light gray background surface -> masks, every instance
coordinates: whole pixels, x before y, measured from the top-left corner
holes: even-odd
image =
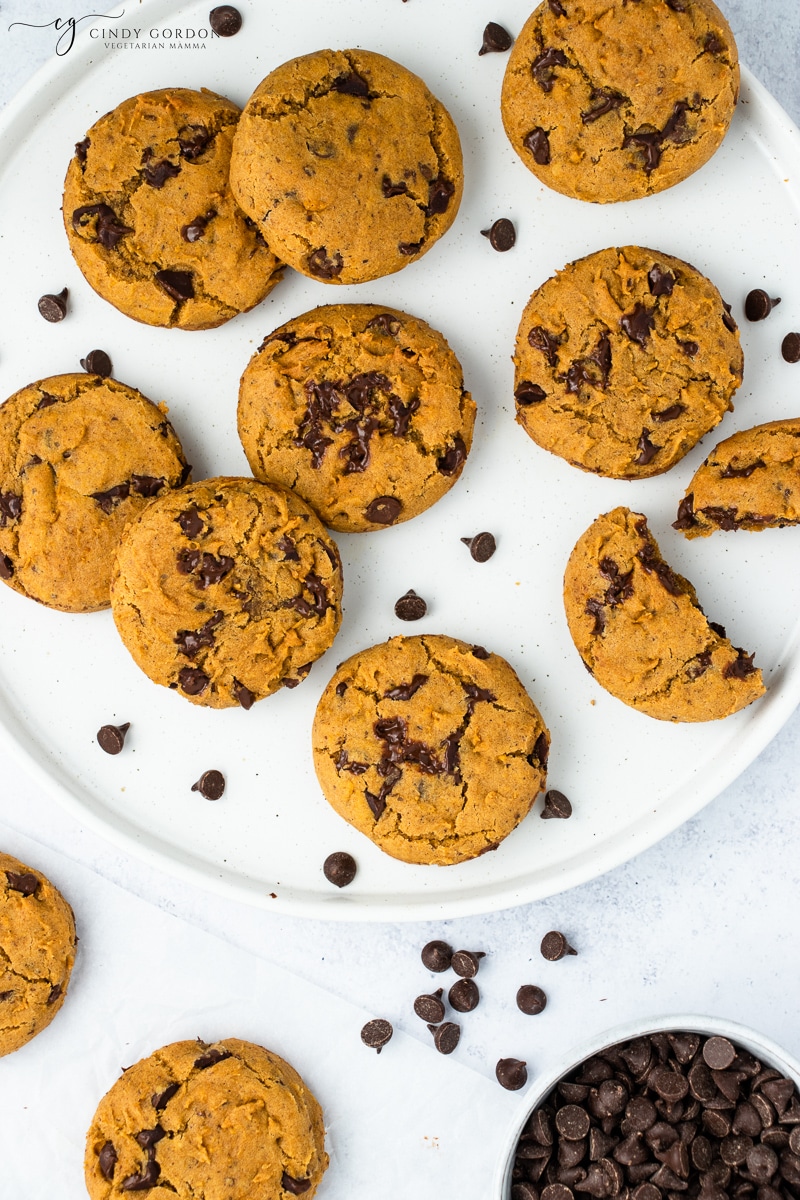
[[[695,818],[651,850],[593,882],[546,901],[503,912],[442,923],[334,925],[259,912],[209,894],[139,863],[78,824],[27,780],[14,762],[0,763],[0,845],[14,853],[15,831],[22,831],[158,905],[387,1018],[425,1040],[427,1032],[410,1010],[410,1000],[432,984],[419,962],[419,949],[430,937],[444,937],[455,946],[488,951],[480,972],[485,1001],[468,1019],[468,1031],[456,1055],[489,1077],[500,1054],[526,1057],[535,1073],[537,1044],[562,1045],[565,1053],[593,1032],[631,1018],[671,1011],[704,1012],[743,1021],[800,1055],[797,997],[800,992],[800,779],[800,713],[796,712],[785,728],[742,777]],[[722,7],[734,29],[741,57],[796,121],[800,121],[800,9],[796,0],[727,0]],[[0,5],[0,104],[5,104],[53,52],[53,31],[7,30],[12,20],[42,22],[71,15],[54,0],[10,0]],[[551,996],[547,1011],[522,1030],[513,1014],[513,994],[521,982],[539,982]],[[557,964],[544,963],[537,950],[544,932],[563,928],[580,955]],[[487,19],[503,20],[502,4],[470,1],[464,4],[464,19],[474,22],[478,35]],[[408,0],[407,17],[411,18],[436,0]],[[797,552],[800,530],[785,531]],[[2,287],[12,288],[0,265]],[[507,1045],[511,1030],[520,1044]]]

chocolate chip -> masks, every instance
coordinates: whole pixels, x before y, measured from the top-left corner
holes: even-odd
[[[464,978],[473,978],[478,972],[481,958],[485,957],[485,953],[480,951],[474,952],[461,950],[454,953],[451,960],[451,965],[456,974]]]
[[[546,993],[540,987],[530,984],[526,984],[519,988],[516,995],[516,1003],[519,1010],[528,1015],[537,1015],[543,1011],[547,1003]]]
[[[704,1043],[702,1051],[703,1058],[708,1067],[714,1070],[726,1070],[733,1062],[736,1054],[733,1044],[726,1038],[719,1036],[712,1036]]]
[[[572,805],[568,798],[562,793],[556,790],[548,790],[545,795],[544,807],[540,815],[544,819],[568,819],[572,814]]]
[[[6,871],[6,875],[7,885],[9,889],[20,893],[25,897],[30,897],[36,893],[40,885],[40,881],[38,877],[31,873],[24,873],[20,872]]]
[[[555,1118],[555,1125],[558,1132],[569,1141],[579,1141],[587,1136],[590,1126],[590,1118],[586,1110],[574,1103],[568,1103],[559,1109]]]
[[[445,1012],[445,1006],[441,999],[444,990],[440,987],[434,994],[422,994],[416,998],[413,1005],[415,1014],[427,1023],[438,1024],[443,1020]]]
[[[448,993],[448,999],[452,1008],[461,1013],[472,1011],[478,1006],[480,999],[479,989],[472,978],[462,978],[452,985]]]
[[[62,320],[66,316],[67,307],[68,290],[65,286],[59,294],[46,294],[41,296],[38,301],[38,310],[41,316],[49,322],[56,323]]]
[[[461,537],[461,542],[468,546],[473,560],[480,563],[488,561],[493,555],[496,549],[496,540],[493,534],[489,532],[483,532],[471,537]]]
[[[796,332],[790,332],[784,338],[781,344],[781,353],[784,360],[789,363],[795,363],[800,361],[800,333]]]
[[[512,44],[513,39],[509,32],[502,26],[495,22],[490,21],[484,29],[482,45],[478,53],[483,55],[489,52],[506,52]]]
[[[445,1022],[437,1026],[427,1025],[433,1037],[435,1047],[441,1054],[449,1054],[453,1052],[459,1043],[461,1031],[460,1026],[452,1022]]]
[[[450,968],[453,954],[452,948],[442,940],[433,940],[425,945],[421,952],[421,959],[424,966],[431,971],[438,973],[444,972]]]
[[[394,496],[379,496],[372,500],[363,512],[366,519],[372,523],[384,525],[390,525],[396,521],[402,510],[402,502]]]
[[[156,272],[154,278],[161,288],[171,297],[180,303],[193,298],[195,294],[192,273],[184,271],[168,270],[161,270]]]
[[[300,1195],[306,1192],[311,1186],[311,1178],[301,1179],[296,1179],[284,1171],[281,1178],[281,1188],[285,1191],[293,1195]]]
[[[365,1045],[376,1050],[378,1055],[393,1035],[393,1028],[390,1022],[384,1019],[373,1019],[365,1024],[361,1031],[361,1038]]]
[[[214,768],[203,773],[198,781],[192,785],[191,790],[199,792],[204,798],[213,801],[219,800],[222,796],[225,790],[225,779],[222,773]]]
[[[324,280],[329,280],[337,277],[342,271],[344,264],[342,256],[337,252],[329,256],[325,247],[321,247],[313,251],[309,257],[307,265],[312,275]]]
[[[242,26],[242,16],[238,9],[230,5],[220,5],[211,10],[209,14],[209,22],[213,32],[219,37],[231,37],[238,33]]]
[[[120,726],[108,724],[101,727],[96,734],[99,746],[108,754],[116,755],[122,750],[127,732],[131,723],[127,722]]]
[[[539,165],[549,165],[551,156],[548,133],[540,127],[536,127],[523,138],[523,146],[531,151],[535,162]]]
[[[549,961],[557,961],[567,955],[576,955],[577,951],[570,946],[564,934],[558,931],[551,931],[546,934],[542,940],[540,949],[543,957]]]
[[[522,406],[526,406],[543,401],[546,397],[546,393],[542,387],[529,381],[522,381],[517,387],[514,394],[518,405]]]
[[[357,866],[353,857],[348,852],[335,852],[327,856],[323,864],[323,872],[327,880],[339,888],[349,885],[353,880],[357,872]]]
[[[406,621],[413,621],[418,620],[425,616],[427,611],[427,602],[412,589],[405,594],[396,601],[394,608],[395,615],[400,619]]]
[[[518,1090],[524,1086],[527,1081],[527,1070],[525,1062],[514,1058],[503,1058],[497,1062],[495,1071],[498,1082],[507,1090]]]
[[[109,355],[103,350],[96,349],[89,352],[85,358],[80,360],[80,364],[87,373],[97,375],[103,377],[109,377],[112,373],[112,364]]]
[[[499,252],[505,252],[514,246],[516,239],[515,225],[507,218],[499,218],[487,229],[481,230],[481,235],[487,237],[493,249]]]
[[[117,1154],[112,1142],[108,1139],[101,1148],[98,1154],[98,1167],[103,1178],[109,1181],[113,1180],[114,1172],[117,1161]]]
[[[779,298],[771,298],[767,292],[762,289],[754,289],[749,292],[746,298],[744,308],[746,318],[752,322],[760,321],[766,318],[775,306],[781,302]]]

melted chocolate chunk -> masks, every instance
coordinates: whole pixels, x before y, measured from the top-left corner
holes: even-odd
[[[366,329],[374,329],[388,336],[396,336],[401,327],[401,322],[395,315],[388,313],[381,313],[372,318],[367,322]]]
[[[480,56],[490,52],[506,52],[512,44],[513,38],[507,30],[496,22],[490,21],[484,29],[481,48],[478,52]]]
[[[610,112],[614,111],[626,102],[626,98],[621,94],[605,88],[593,88],[590,97],[593,107],[580,113],[582,123],[587,124],[591,123]]]
[[[25,897],[30,897],[36,893],[40,885],[40,879],[32,873],[26,872],[21,872],[5,871],[8,889],[21,893]]]
[[[179,132],[178,137],[180,156],[188,162],[195,162],[213,140],[213,136],[207,128],[201,124],[184,126]]]
[[[338,252],[329,257],[325,247],[321,247],[312,252],[307,263],[308,268],[312,275],[325,280],[333,279],[341,273],[345,262]]]
[[[544,770],[547,766],[549,754],[549,739],[547,733],[543,731],[538,737],[535,744],[532,752],[526,757],[529,764],[533,766],[538,765]]]
[[[19,495],[10,491],[5,493],[0,490],[0,528],[5,528],[8,523],[12,523],[20,518],[22,511],[22,497]]]
[[[620,326],[629,338],[641,346],[645,346],[648,340],[654,325],[654,309],[648,309],[642,302],[637,302],[632,312],[624,315],[619,322]]]
[[[396,436],[406,436],[409,428],[411,417],[420,408],[420,400],[414,396],[405,406],[398,396],[391,394],[388,399],[387,405],[393,421],[392,433]]]
[[[310,602],[301,595],[294,598],[288,602],[288,606],[293,607],[302,616],[307,618],[316,615],[322,617],[328,609],[334,607],[329,600],[326,585],[318,575],[312,572],[305,577],[303,584],[304,589],[311,593],[312,601]]]
[[[467,450],[462,438],[456,435],[453,446],[447,450],[443,456],[437,459],[437,468],[440,473],[446,476],[453,476],[462,468],[467,456]]]
[[[197,587],[204,590],[210,586],[218,583],[228,575],[235,565],[235,561],[232,557],[224,555],[217,557],[209,553],[196,550],[180,551],[177,557],[177,565],[179,572],[187,574],[196,574]]]
[[[398,519],[402,510],[402,504],[400,500],[391,496],[381,496],[373,499],[364,511],[365,518],[370,522],[383,525],[390,525]]]
[[[698,343],[692,340],[683,340],[676,338],[676,342],[680,349],[689,357],[695,357],[700,348]]]
[[[72,225],[75,230],[87,228],[92,217],[96,217],[95,232],[94,240],[99,242],[105,249],[113,249],[125,234],[133,232],[133,228],[123,224],[111,207],[103,203],[99,203],[80,207],[73,211],[72,218]]]
[[[166,1105],[174,1096],[180,1088],[180,1082],[172,1082],[160,1093],[156,1093],[151,1096],[151,1103],[156,1111],[163,1109]]]
[[[14,575],[14,565],[11,559],[6,555],[0,554],[0,578],[8,580]]]
[[[531,151],[535,162],[539,165],[549,165],[551,158],[548,132],[540,127],[534,127],[523,139],[523,146]]]
[[[256,699],[255,694],[243,684],[234,678],[232,690],[232,694],[242,709],[248,711],[252,706]]]
[[[546,399],[546,393],[542,387],[530,381],[522,381],[517,387],[514,394],[517,404],[524,407],[533,404],[538,403]]]
[[[205,526],[197,508],[193,506],[183,512],[178,516],[177,520],[183,533],[189,538],[196,539],[200,534]]]
[[[405,181],[393,183],[388,175],[384,175],[382,182],[382,192],[385,198],[391,198],[400,195],[408,194],[408,187]]]
[[[735,332],[737,329],[737,324],[731,313],[731,306],[724,301],[723,302],[724,312],[722,318],[724,326],[731,332]]]
[[[652,443],[649,438],[650,430],[644,428],[637,443],[638,454],[633,460],[636,465],[648,465],[655,457],[661,447]]]
[[[683,531],[694,527],[699,523],[694,515],[693,506],[693,493],[688,493],[681,501],[678,508],[677,517],[676,521],[672,523],[672,527],[679,531]]]
[[[365,79],[355,71],[351,71],[349,74],[338,77],[332,85],[331,90],[335,91],[342,94],[365,98],[369,98],[369,86],[367,80]]]
[[[422,246],[424,241],[424,238],[419,241],[414,243],[408,242],[402,242],[398,244],[398,249],[401,254],[408,256],[418,253]]]
[[[98,1167],[103,1178],[109,1181],[113,1180],[114,1172],[117,1161],[117,1154],[112,1142],[109,1140],[104,1143],[98,1154]]]
[[[334,762],[338,772],[345,770],[355,775],[360,775],[365,773],[369,768],[368,763],[350,762],[348,759],[348,752],[342,747]]]
[[[637,553],[637,557],[645,571],[649,573],[655,573],[665,590],[675,597],[684,593],[685,589],[682,583],[665,561],[659,558],[653,543],[648,541]]]
[[[135,1136],[136,1141],[143,1149],[150,1149],[166,1136],[166,1131],[158,1124],[153,1128],[140,1131]]]
[[[737,659],[726,665],[723,671],[724,678],[733,678],[743,680],[756,671],[753,660],[754,654],[747,654],[740,648],[735,648],[737,653]]]
[[[618,565],[610,557],[605,557],[599,561],[599,570],[604,577],[610,580],[610,585],[604,595],[604,603],[612,608],[629,599],[633,594],[633,569],[621,575]]]
[[[178,680],[180,687],[186,695],[201,695],[210,682],[209,676],[199,668],[185,667],[178,672]]]
[[[88,150],[90,146],[90,140],[88,136],[81,141],[75,144],[75,154],[82,167],[84,167],[86,163]]]
[[[179,164],[174,164],[168,159],[154,161],[150,156],[144,163],[142,172],[145,182],[150,186],[157,189],[162,188],[168,179],[176,177],[180,172],[181,168]],[[152,151],[145,151],[145,155],[151,155]]]
[[[198,1058],[193,1064],[195,1069],[200,1070],[208,1069],[220,1062],[232,1057],[232,1052],[225,1050],[221,1050],[217,1048],[212,1048]]]
[[[184,240],[190,243],[194,243],[204,236],[208,223],[217,215],[216,210],[209,210],[204,216],[200,215],[194,218],[193,221],[181,227],[181,235]]]
[[[428,217],[442,214],[447,210],[451,198],[456,190],[454,184],[440,175],[437,179],[429,183],[429,201],[424,213]]]
[[[174,639],[180,653],[190,659],[194,659],[202,648],[214,646],[215,642],[214,628],[222,621],[224,615],[222,611],[217,611],[197,630],[179,630]]]
[[[717,34],[712,31],[706,35],[703,44],[705,51],[714,55],[720,55],[726,52],[727,48],[724,42],[719,38]]]
[[[725,508],[718,506],[708,506],[701,509],[702,513],[724,531],[731,531],[736,530],[738,526],[737,517],[737,510],[734,508]]]
[[[606,329],[601,335],[593,352],[585,358],[574,360],[564,376],[558,376],[559,380],[565,382],[568,393],[579,394],[581,383],[605,391],[609,379],[612,363],[610,338]]]
[[[95,499],[104,513],[110,514],[115,506],[115,503],[128,498],[130,491],[130,482],[126,482],[113,486],[105,491],[90,494],[91,498]]]
[[[176,301],[181,302],[194,298],[195,293],[192,273],[187,271],[161,270],[155,273],[154,278],[161,288]]]
[[[658,264],[654,264],[648,273],[648,280],[649,290],[651,294],[657,297],[663,295],[671,296],[677,279],[675,275],[669,271],[664,271]]]
[[[687,666],[687,675],[690,680],[694,681],[707,671],[712,664],[712,654],[710,650],[706,650],[697,655]]]
[[[390,699],[404,701],[408,701],[428,680],[429,676],[424,674],[416,673],[412,678],[411,682],[393,687],[384,692],[384,699]]]
[[[663,142],[669,140],[679,144],[685,142],[690,135],[687,127],[685,113],[691,109],[687,101],[679,101],[674,105],[673,112],[661,131],[653,131],[641,130],[625,136],[622,147],[635,146],[642,150],[644,171],[648,174],[658,167],[661,158]]]
[[[534,59],[531,68],[534,79],[544,91],[548,93],[552,91],[554,80],[553,73],[556,67],[568,66],[568,61],[563,51],[554,47],[550,47],[545,50]]]
[[[149,476],[132,474],[130,480],[131,486],[134,492],[143,497],[148,498],[155,497],[164,487],[167,481],[162,477],[157,478]]]
[[[311,1179],[298,1179],[293,1177],[284,1171],[281,1178],[281,1188],[285,1191],[293,1195],[300,1195],[306,1192],[311,1186]]]
[[[593,635],[601,635],[604,631],[606,625],[604,607],[604,603],[596,599],[591,598],[586,601],[585,612],[594,618]]]
[[[557,16],[565,16],[567,15],[566,11],[560,2],[560,0],[548,0],[548,5],[552,13]]]
[[[45,408],[57,403],[61,402],[61,398],[48,393],[44,392],[41,399],[36,406],[37,410]]]
[[[744,467],[736,468],[729,464],[724,470],[720,472],[720,478],[748,478],[755,470],[766,467],[764,461],[760,459]]]
[[[296,549],[296,544],[292,538],[287,535],[283,535],[277,544],[277,548],[281,551],[284,556],[284,561],[300,561],[300,557]]]
[[[61,984],[54,984],[51,988],[46,1001],[46,1005],[49,1006],[56,1002],[56,1001],[61,995],[63,990]]]
[[[651,414],[652,419],[660,423],[668,422],[678,418],[685,410],[686,406],[680,403],[676,403],[659,412],[652,411]]]
[[[533,326],[528,333],[528,341],[531,347],[542,352],[548,364],[552,369],[558,365],[558,347],[561,339],[540,326]]]

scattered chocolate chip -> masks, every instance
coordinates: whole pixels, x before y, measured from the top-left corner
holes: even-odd
[[[472,978],[462,978],[452,985],[448,993],[448,999],[452,1008],[459,1012],[464,1013],[474,1010],[478,1005],[480,998],[479,989]]]
[[[20,872],[6,871],[6,875],[7,885],[10,890],[16,891],[27,897],[34,895],[40,886],[40,881],[38,877],[31,873],[24,873]]]
[[[544,819],[566,819],[572,816],[572,805],[568,798],[562,793],[556,790],[548,790],[545,795],[544,807],[540,815]]]
[[[378,1055],[393,1035],[393,1028],[390,1022],[384,1019],[373,1019],[365,1024],[361,1031],[361,1038],[365,1045],[376,1050]]]
[[[68,290],[65,286],[59,294],[46,294],[41,296],[38,301],[38,310],[41,316],[50,323],[57,323],[65,318],[67,311]]]
[[[427,611],[427,603],[422,597],[417,595],[412,588],[396,601],[394,608],[395,615],[400,619],[406,621],[413,621],[418,620],[425,616]]]
[[[547,1003],[546,993],[540,987],[530,984],[526,984],[519,988],[516,995],[516,1003],[519,1010],[528,1015],[537,1015],[543,1011]]]
[[[301,1195],[307,1191],[311,1185],[311,1179],[296,1179],[284,1171],[281,1178],[281,1188],[285,1191],[293,1195]]]
[[[789,363],[795,363],[800,361],[800,333],[796,332],[790,332],[784,338],[781,344],[781,351],[783,359]]]
[[[564,934],[558,931],[549,931],[542,940],[540,949],[543,957],[549,961],[558,961],[566,955],[576,955],[577,951],[570,946]]]
[[[760,321],[766,318],[775,306],[781,302],[780,298],[771,298],[767,292],[762,289],[754,289],[749,292],[746,298],[744,309],[746,318],[752,322]]]
[[[495,1071],[498,1082],[507,1090],[515,1091],[523,1087],[527,1081],[527,1069],[524,1061],[513,1058],[503,1058],[497,1062]]]
[[[353,880],[357,872],[357,866],[353,857],[348,852],[335,852],[327,856],[323,864],[323,872],[327,880],[339,888],[349,885]]]
[[[115,1148],[110,1140],[107,1140],[101,1148],[98,1154],[98,1167],[103,1178],[109,1181],[113,1180],[114,1172],[117,1161],[117,1154]]]
[[[230,5],[220,5],[211,10],[209,16],[209,22],[213,32],[219,37],[231,37],[238,33],[242,26],[242,16],[238,9]]]
[[[171,297],[180,303],[193,298],[195,294],[192,273],[184,271],[166,270],[156,272],[154,278],[161,288]]]
[[[516,239],[515,225],[507,218],[499,218],[487,229],[481,231],[482,236],[487,237],[493,249],[499,252],[505,252],[514,246]]]
[[[483,532],[471,537],[461,537],[461,542],[468,546],[473,560],[480,563],[487,561],[492,557],[496,549],[496,540],[493,534],[489,532]]]
[[[422,994],[416,998],[413,1005],[415,1014],[427,1023],[438,1024],[443,1020],[445,1012],[445,1006],[441,999],[444,990],[440,987],[434,994]]]
[[[454,953],[451,960],[451,966],[455,973],[463,978],[473,978],[478,972],[481,958],[485,957],[485,953],[480,951],[474,952],[461,950]]]
[[[546,397],[546,393],[541,386],[529,381],[522,381],[517,387],[514,394],[518,405],[522,406],[526,406],[543,401]]]
[[[364,515],[368,521],[376,524],[389,525],[396,521],[402,510],[402,502],[394,496],[380,496],[371,501],[364,511]]]
[[[325,247],[321,247],[313,251],[309,257],[307,265],[312,275],[324,280],[329,280],[337,277],[342,271],[344,264],[342,256],[337,252],[329,256]]]
[[[436,1026],[429,1024],[428,1028],[433,1036],[434,1044],[437,1051],[443,1054],[449,1054],[453,1052],[459,1043],[461,1031],[460,1026],[452,1022],[445,1022]]]
[[[109,377],[112,373],[112,364],[109,355],[103,350],[96,349],[89,352],[86,357],[80,360],[80,364],[88,374],[94,374],[104,377]]]
[[[549,165],[551,156],[548,133],[542,127],[536,127],[523,138],[523,146],[531,151],[535,162],[539,165]]]
[[[214,768],[203,773],[198,781],[192,785],[191,790],[199,792],[204,798],[213,801],[219,800],[222,796],[225,790],[225,779],[222,773]]]
[[[483,55],[489,52],[506,52],[512,44],[513,38],[504,27],[495,22],[489,22],[484,29],[482,45],[478,53]]]
[[[431,971],[438,973],[444,972],[450,968],[453,954],[452,948],[442,940],[433,940],[425,945],[421,952],[421,959],[424,966]]]
[[[120,726],[108,724],[101,727],[96,734],[99,746],[108,754],[115,755],[121,752],[130,723],[127,722]]]

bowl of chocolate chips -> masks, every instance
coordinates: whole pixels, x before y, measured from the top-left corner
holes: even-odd
[[[800,1188],[800,1063],[767,1039],[743,1027],[712,1018],[674,1016],[623,1027],[594,1039],[568,1069],[553,1074],[537,1087],[534,1099],[515,1122],[501,1158],[493,1194],[496,1200],[799,1200]]]

